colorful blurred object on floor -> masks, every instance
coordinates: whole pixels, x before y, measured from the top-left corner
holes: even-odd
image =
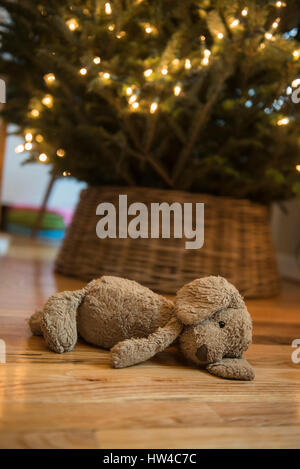
[[[39,213],[39,208],[31,206],[11,205],[13,206],[6,207],[4,214],[4,219],[3,223],[5,231],[13,234],[25,236],[31,236]],[[65,231],[72,217],[72,211],[57,209],[47,209],[41,219],[39,228],[37,231],[37,238],[49,241],[59,241],[64,237]]]

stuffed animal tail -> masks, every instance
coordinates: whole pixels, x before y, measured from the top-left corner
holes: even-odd
[[[55,352],[60,353],[72,350],[77,342],[77,325],[76,321],[77,311],[86,294],[87,288],[82,288],[84,289],[73,291],[65,291],[52,296],[47,301],[42,312],[37,312],[33,314],[29,321],[29,325],[33,333],[37,335],[43,335],[48,347]]]

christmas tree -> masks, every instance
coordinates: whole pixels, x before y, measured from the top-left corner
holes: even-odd
[[[254,200],[263,203],[300,195],[299,105],[292,103],[291,95],[299,85],[300,47],[297,41],[298,30],[287,17],[293,18],[295,2],[270,1],[168,0],[104,0],[68,1],[50,0],[43,3],[32,0],[0,1],[2,9],[0,73],[7,79],[7,101],[2,113],[6,120],[17,125],[18,133],[24,136],[24,144],[17,147],[17,152],[26,154],[26,160],[50,165],[55,174],[74,177],[93,185],[132,185],[179,189]]]

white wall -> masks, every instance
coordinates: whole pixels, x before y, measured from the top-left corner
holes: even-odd
[[[9,136],[7,139],[2,186],[2,204],[22,204],[38,206],[42,201],[45,192],[50,178],[48,165],[40,164],[32,164],[20,165],[25,158],[25,154],[16,154],[14,148],[19,144],[24,142],[16,136]],[[72,178],[66,177],[58,180],[55,184],[47,206],[50,208],[58,208],[73,209],[77,203],[80,191],[86,184],[80,183]]]

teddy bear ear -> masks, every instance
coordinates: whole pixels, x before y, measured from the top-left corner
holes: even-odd
[[[217,312],[225,308],[231,307],[235,308],[244,306],[243,300],[237,289],[223,277],[217,276],[210,276],[195,280],[185,285],[177,292],[175,302],[175,314],[182,323],[186,325],[195,325],[208,318]]]

